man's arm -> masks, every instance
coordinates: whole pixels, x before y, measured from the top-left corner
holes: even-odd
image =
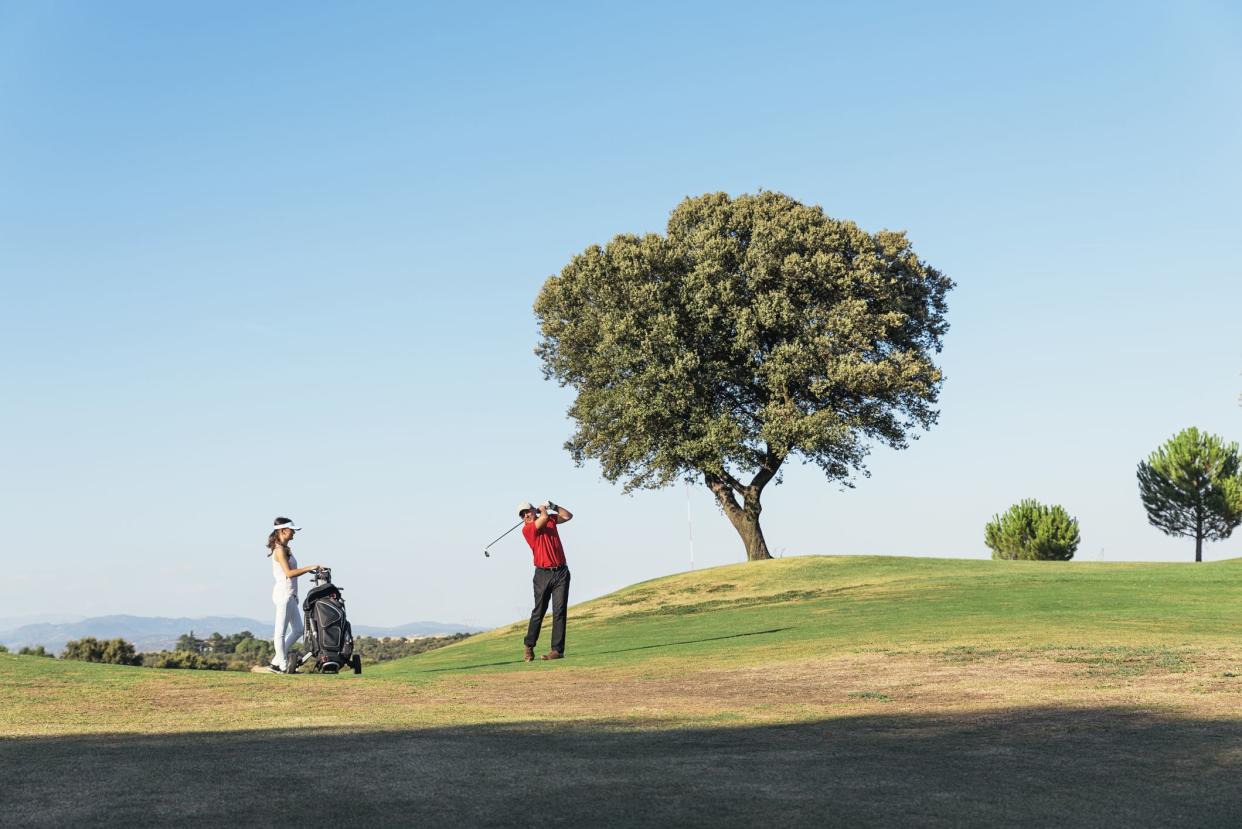
[[[541,505],[538,509],[539,513],[534,522],[535,530],[541,530],[547,524],[549,517],[547,510],[546,505]]]
[[[571,512],[566,509],[562,506],[556,504],[556,510],[554,514],[556,515],[558,524],[566,523],[571,520],[573,516]],[[539,508],[546,512],[546,507],[550,505],[546,503]]]

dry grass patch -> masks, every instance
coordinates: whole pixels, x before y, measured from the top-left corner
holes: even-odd
[[[363,677],[220,675],[142,671],[139,680],[97,684],[74,691],[69,683],[51,683],[44,693],[11,695],[0,714],[1,736],[89,733],[161,733],[287,727],[363,727],[380,729],[458,723],[623,720],[639,728],[645,722],[711,723],[729,720],[760,723],[804,721],[882,709],[886,713],[982,713],[1009,709],[1017,705],[1152,708],[1210,717],[1235,716],[1242,688],[1242,654],[1238,649],[1156,648],[1066,648],[1000,649],[963,646],[928,652],[865,651],[771,661],[760,665],[707,668],[683,665],[675,656],[658,657],[636,666],[577,668],[571,664],[533,665],[526,671],[443,676],[422,684]]]
[[[853,713],[880,703],[889,711],[925,714],[931,712],[983,712],[1009,709],[1016,705],[1077,706],[1139,705],[1216,716],[1235,710],[1242,678],[1226,675],[1237,670],[1242,654],[1235,650],[1200,650],[1184,648],[1169,652],[1108,648],[1100,649],[974,650],[962,661],[960,649],[929,653],[872,651],[720,669],[687,669],[671,658],[645,662],[640,672],[625,667],[582,670],[560,665],[555,671],[532,667],[531,672],[477,675],[466,681],[447,679],[436,688],[435,697],[442,702],[513,719],[628,717],[674,718],[692,723],[727,716],[755,722],[788,721]]]

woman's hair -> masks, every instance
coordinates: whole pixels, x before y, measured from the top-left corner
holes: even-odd
[[[273,554],[276,546],[280,543],[278,536],[279,530],[275,529],[268,535],[267,546],[269,550],[268,557]],[[277,517],[274,521],[274,525],[288,524],[292,523],[291,519],[284,517]]]

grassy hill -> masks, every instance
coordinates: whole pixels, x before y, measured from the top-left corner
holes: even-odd
[[[206,815],[209,823],[291,825],[319,816],[315,787],[331,774],[350,805],[336,816],[376,826],[433,820],[475,825],[912,825],[1233,825],[1242,803],[1235,784],[1242,756],[1242,561],[1195,565],[1057,564],[871,557],[808,557],[723,567],[646,582],[571,609],[566,661],[521,663],[521,623],[354,675],[289,677],[150,670],[0,656],[0,771],[7,783],[6,815],[32,824],[163,825]]]
[[[1112,646],[1233,643],[1242,633],[1242,560],[1200,565],[1009,562],[872,556],[868,557],[805,557],[719,567],[641,583],[573,608],[568,645],[575,666],[591,667],[668,660],[734,665],[850,650],[894,647],[922,649],[959,645],[1016,646]],[[518,669],[524,621],[430,654],[381,666],[378,675],[411,679],[451,669],[485,671]]]

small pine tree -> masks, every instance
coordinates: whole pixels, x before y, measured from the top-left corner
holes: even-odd
[[[1072,559],[1080,540],[1078,524],[1060,505],[1046,506],[1033,499],[1026,499],[1011,507],[1004,515],[996,515],[985,527],[985,543],[992,551],[992,559],[1064,561]]]
[[[1223,439],[1191,427],[1177,434],[1149,456],[1148,460],[1139,464],[1137,473],[1141,499],[1150,523],[1168,535],[1195,538],[1195,562],[1202,562],[1202,541],[1225,540],[1242,521],[1242,461],[1237,443],[1226,444]]]

